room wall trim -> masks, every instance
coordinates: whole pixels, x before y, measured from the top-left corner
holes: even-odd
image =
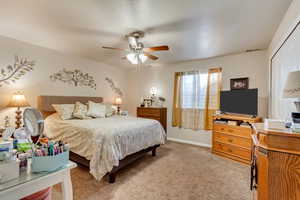
[[[189,141],[190,140],[185,140],[181,139],[173,138],[168,137],[167,140],[170,141],[176,142],[180,143],[189,144],[202,147],[211,148],[211,145],[209,144],[197,142]]]
[[[273,60],[277,54],[298,27],[300,24],[300,15],[298,15],[298,17],[296,19],[281,38],[278,43],[275,47],[274,50],[273,48],[269,57],[269,88],[268,111],[268,116],[271,117],[271,108],[272,102],[271,104],[272,98],[272,70]]]

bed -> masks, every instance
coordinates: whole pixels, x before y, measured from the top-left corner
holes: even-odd
[[[100,97],[82,97],[48,96],[38,96],[38,108],[42,113],[45,119],[45,135],[50,138],[56,140],[61,140],[70,144],[70,159],[78,163],[90,168],[90,173],[98,180],[102,179],[107,174],[111,184],[115,181],[117,171],[141,157],[151,150],[153,156],[156,156],[156,149],[165,142],[166,136],[164,130],[158,121],[147,119],[128,116],[121,116],[117,115],[106,118],[86,119],[82,120],[78,119],[64,120],[60,119],[59,115],[53,110],[52,104],[72,104],[78,101],[85,103],[92,101],[100,103],[104,100]]]

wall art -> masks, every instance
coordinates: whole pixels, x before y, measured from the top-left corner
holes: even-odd
[[[112,79],[107,77],[105,79],[109,84],[114,93],[116,93],[118,96],[122,97],[123,95],[123,93],[120,88],[117,88],[114,83]]]
[[[93,76],[89,75],[88,73],[84,73],[77,69],[73,70],[68,70],[64,68],[58,72],[50,76],[50,78],[52,81],[56,81],[56,80],[73,85],[76,87],[80,87],[85,86],[95,89],[96,89],[96,84],[94,79]]]
[[[35,61],[30,61],[26,58],[18,57],[20,56],[15,56],[15,61],[13,65],[9,65],[5,68],[0,69],[0,87],[4,85],[5,84],[10,84],[14,83],[18,80],[24,75],[29,72],[32,71],[35,64]]]

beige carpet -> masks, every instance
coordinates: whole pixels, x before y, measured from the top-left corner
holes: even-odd
[[[78,167],[71,172],[74,192],[74,199],[77,200],[174,200],[250,200],[249,183],[249,167],[227,159],[216,156],[211,154],[209,149],[183,144],[170,142],[160,148],[156,157],[152,157],[150,154],[123,170],[119,173],[115,184],[109,184],[105,181],[96,182],[86,168]],[[61,190],[59,185],[56,185],[53,190],[53,200],[61,199]]]

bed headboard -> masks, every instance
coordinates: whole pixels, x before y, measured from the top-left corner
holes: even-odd
[[[44,118],[56,112],[52,106],[52,104],[75,104],[76,101],[78,101],[82,103],[86,103],[89,101],[98,102],[96,103],[101,103],[103,102],[103,98],[101,97],[96,97],[70,96],[38,96],[37,102],[37,106]]]

